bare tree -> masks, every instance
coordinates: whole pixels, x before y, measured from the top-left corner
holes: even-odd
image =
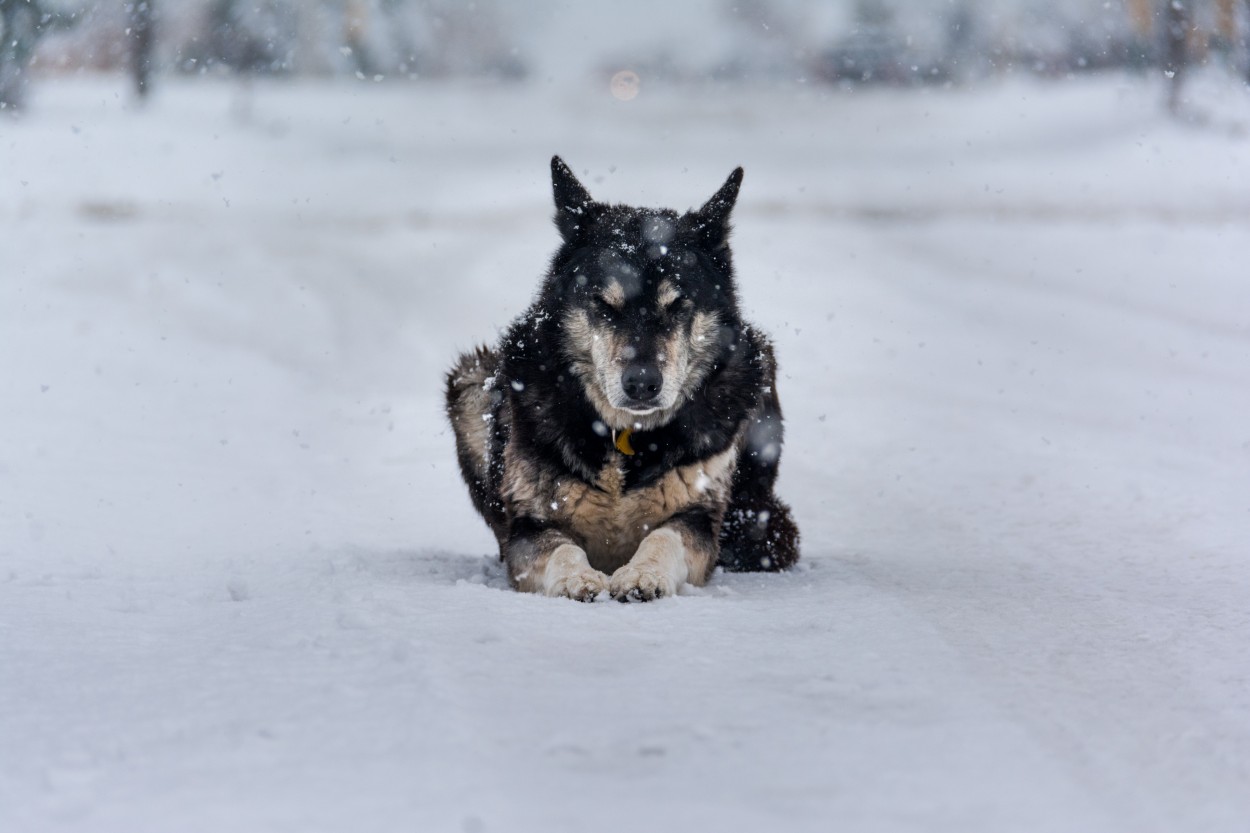
[[[146,98],[150,91],[153,54],[155,41],[154,20],[154,0],[138,0],[127,5],[130,69],[136,92],[140,98]]]
[[[1189,62],[1188,40],[1192,24],[1192,18],[1188,0],[1164,0],[1163,27],[1163,68],[1168,80],[1167,105],[1169,112],[1175,115],[1180,109],[1182,88]]]
[[[0,110],[15,111],[22,107],[30,62],[39,39],[48,32],[73,25],[77,19],[77,14],[45,9],[40,0],[0,0]]]
[[[348,0],[344,9],[343,32],[343,42],[355,65],[357,73],[362,76],[372,76],[380,70],[373,60],[365,38],[370,22],[369,7],[361,0]]]
[[[0,108],[16,110],[22,105],[27,65],[40,34],[42,10],[33,0],[0,0]]]

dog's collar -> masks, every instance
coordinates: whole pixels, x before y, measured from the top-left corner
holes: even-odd
[[[616,449],[623,454],[630,456],[636,454],[635,450],[630,443],[630,438],[633,432],[633,428],[626,428],[619,432],[613,429],[613,443]]]

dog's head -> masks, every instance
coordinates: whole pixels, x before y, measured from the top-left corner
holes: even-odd
[[[551,160],[557,224],[564,242],[554,257],[546,289],[559,301],[551,308],[560,310],[563,357],[608,427],[647,430],[667,423],[698,389],[721,353],[734,339],[739,322],[729,247],[729,220],[744,172],[737,168],[715,195],[699,209],[680,215],[673,211],[597,203],[558,156]]]

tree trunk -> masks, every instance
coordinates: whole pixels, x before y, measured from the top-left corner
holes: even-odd
[[[155,43],[154,18],[153,6],[156,0],[138,0],[129,6],[130,69],[136,92],[140,98],[146,98],[150,91],[153,53]]]
[[[26,82],[27,64],[40,34],[42,11],[34,0],[0,0],[0,111],[17,112],[23,104]]]
[[[1163,68],[1168,81],[1167,104],[1169,112],[1176,114],[1180,110],[1182,85],[1189,61],[1188,46],[1188,39],[1191,27],[1191,16],[1187,0],[1164,0],[1163,31],[1164,42],[1163,53]]]

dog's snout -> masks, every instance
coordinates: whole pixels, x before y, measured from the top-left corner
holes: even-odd
[[[658,365],[651,363],[637,363],[628,365],[622,375],[622,386],[626,394],[634,401],[649,401],[654,399],[659,395],[662,384],[662,377]]]

